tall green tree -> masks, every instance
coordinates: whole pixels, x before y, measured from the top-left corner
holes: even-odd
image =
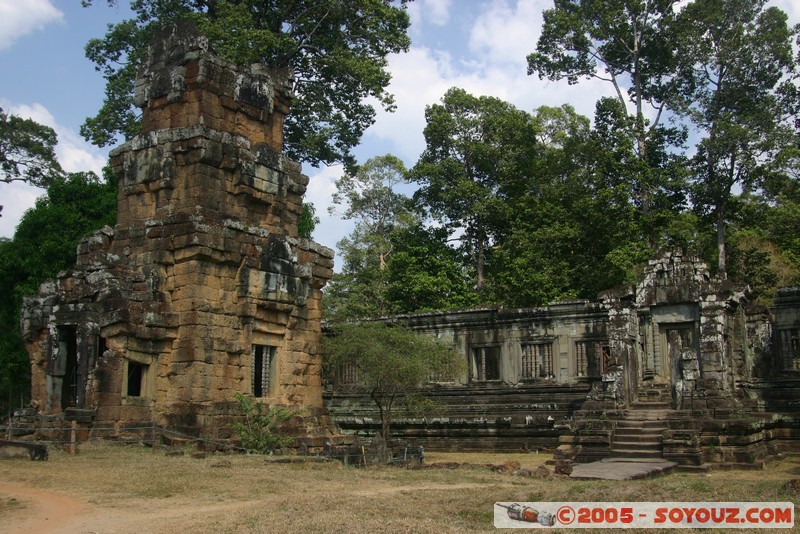
[[[425,206],[434,218],[464,243],[474,259],[475,285],[480,294],[486,282],[487,260],[491,249],[508,229],[508,200],[524,188],[531,162],[536,156],[536,134],[531,115],[497,98],[485,96],[476,97],[459,88],[452,88],[445,93],[441,103],[428,106],[425,113],[427,124],[424,131],[426,148],[411,172],[411,178],[421,185],[414,198]]]
[[[116,222],[116,185],[113,180],[101,181],[92,173],[74,173],[53,179],[45,196],[38,199],[34,207],[26,212],[20,222],[11,241],[0,244],[0,294],[5,296],[0,302],[0,405],[16,401],[20,391],[28,398],[30,385],[30,364],[20,334],[20,311],[23,297],[35,294],[42,282],[71,267],[76,262],[76,249],[79,239],[94,230]]]
[[[653,191],[663,186],[664,176],[649,164],[649,153],[665,112],[669,96],[674,89],[671,76],[674,71],[674,58],[667,30],[674,18],[676,0],[554,0],[554,7],[544,11],[544,24],[535,52],[528,56],[528,73],[552,80],[565,80],[574,85],[582,78],[602,80],[612,85],[616,94],[616,100],[630,119],[619,123],[622,130],[632,141],[637,165],[629,165],[627,176],[633,183],[634,200],[645,217],[649,216],[654,202]]]
[[[693,202],[698,211],[712,220],[717,234],[717,252],[718,268],[721,273],[727,272],[726,224],[733,214],[735,187],[747,192],[757,190],[765,175],[773,171],[776,158],[785,146],[797,143],[792,123],[797,117],[797,66],[791,49],[795,33],[787,24],[787,15],[775,7],[766,8],[766,0],[696,0],[682,9],[676,24],[676,31],[679,92],[675,96],[675,109],[688,118],[701,137],[691,162],[693,177]]]
[[[420,335],[404,327],[379,323],[344,323],[335,326],[325,345],[325,353],[329,367],[350,366],[355,372],[358,386],[365,390],[378,408],[381,421],[381,435],[387,441],[391,436],[391,423],[400,406],[398,401],[408,401],[415,392],[419,393],[432,376],[450,373],[457,376],[464,364],[461,356],[435,338]]]
[[[411,208],[408,197],[394,190],[406,181],[406,167],[400,159],[390,154],[371,158],[361,166],[355,174],[346,174],[335,182],[337,190],[332,197],[333,204],[329,209],[332,214],[337,212],[337,206],[345,205],[341,214],[343,219],[355,221],[356,229],[364,246],[370,249],[377,257],[378,265],[381,270],[385,269],[387,260],[392,252],[391,234],[399,227],[415,221],[416,215]]]
[[[63,172],[55,156],[55,147],[57,143],[57,136],[53,129],[29,119],[24,119],[18,116],[6,114],[0,107],[0,182],[10,183],[14,181],[23,181],[39,187],[45,187],[54,179],[61,176]]]
[[[395,189],[406,181],[406,167],[397,157],[388,154],[369,159],[353,174],[347,173],[336,182],[337,190],[333,196],[332,214],[340,213],[343,219],[355,221],[354,230],[337,244],[343,264],[340,272],[334,275],[332,282],[326,290],[326,311],[332,315],[348,317],[381,316],[397,311],[388,296],[389,274],[387,266],[394,252],[395,241],[393,236],[399,231],[417,221],[418,217],[411,205],[408,197]]]
[[[98,114],[86,121],[81,130],[85,137],[101,147],[113,143],[118,134],[127,138],[138,133],[138,117],[132,98],[135,75],[150,39],[156,29],[177,19],[194,18],[214,49],[224,57],[239,64],[262,63],[276,69],[289,68],[293,73],[296,98],[285,126],[286,153],[292,158],[314,164],[340,161],[353,168],[355,161],[350,151],[358,144],[365,129],[374,122],[375,110],[366,100],[372,99],[389,110],[393,105],[393,97],[386,90],[390,80],[387,64],[387,55],[407,50],[410,43],[407,33],[409,19],[404,7],[407,0],[353,0],[349,1],[331,0],[132,0],[130,5],[137,17],[110,26],[106,35],[87,44],[86,53],[107,80],[105,101]],[[93,0],[83,0],[83,5],[90,5]],[[114,6],[118,0],[106,0]]]
[[[464,309],[476,306],[479,302],[477,293],[472,283],[474,276],[470,271],[473,264],[461,248],[454,248],[448,244],[448,232],[444,227],[428,226],[421,223],[401,229],[393,235],[393,255],[388,266],[388,281],[387,296],[396,312],[403,313]]]
[[[639,213],[630,201],[630,187],[624,176],[626,166],[635,156],[630,149],[630,138],[612,125],[606,116],[606,104],[618,111],[619,103],[600,101],[595,122],[597,127],[592,129],[588,118],[578,115],[570,106],[538,108],[534,115],[541,148],[522,193],[509,200],[509,209],[512,219],[508,236],[495,247],[492,288],[496,301],[513,306],[539,306],[558,299],[595,298],[600,290],[632,281],[636,264],[648,258],[648,247],[642,236]]]

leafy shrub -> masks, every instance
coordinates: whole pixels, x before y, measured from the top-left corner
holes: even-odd
[[[294,442],[293,438],[282,433],[281,427],[287,421],[299,413],[299,411],[280,406],[271,407],[237,392],[235,397],[239,404],[239,410],[243,417],[243,421],[232,423],[232,428],[238,434],[245,449],[264,454],[269,454],[278,449],[289,446]]]

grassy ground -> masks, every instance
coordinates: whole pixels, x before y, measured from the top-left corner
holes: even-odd
[[[762,471],[719,471],[703,474],[675,473],[651,479],[621,482],[523,478],[475,467],[454,469],[414,470],[387,467],[363,469],[345,468],[337,463],[273,464],[258,456],[211,455],[199,460],[189,454],[173,457],[144,446],[84,445],[77,457],[51,450],[50,461],[0,460],[0,482],[66,495],[88,504],[87,523],[96,532],[132,532],[193,532],[201,533],[282,532],[484,532],[493,530],[493,504],[498,501],[781,501],[800,502],[796,487],[786,483],[800,476],[800,458],[792,457],[770,464]],[[427,453],[427,462],[503,463],[515,459],[528,469],[542,465],[549,456],[533,454],[461,454]],[[26,503],[11,495],[0,495],[0,525],[24,512]]]

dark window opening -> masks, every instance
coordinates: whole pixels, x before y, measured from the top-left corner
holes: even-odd
[[[501,376],[500,363],[500,347],[482,347],[473,349],[473,355],[474,377],[479,381],[500,380]]]
[[[141,397],[144,390],[144,384],[148,365],[133,361],[128,361],[127,380],[127,396],[132,397]]]

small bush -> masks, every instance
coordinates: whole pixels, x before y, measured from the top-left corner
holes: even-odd
[[[234,431],[239,435],[243,447],[249,451],[265,454],[269,454],[280,448],[290,446],[294,440],[281,432],[281,426],[287,421],[299,413],[299,410],[294,410],[284,407],[270,407],[240,393],[236,393],[235,397],[239,404],[239,408],[244,421],[231,424]]]

